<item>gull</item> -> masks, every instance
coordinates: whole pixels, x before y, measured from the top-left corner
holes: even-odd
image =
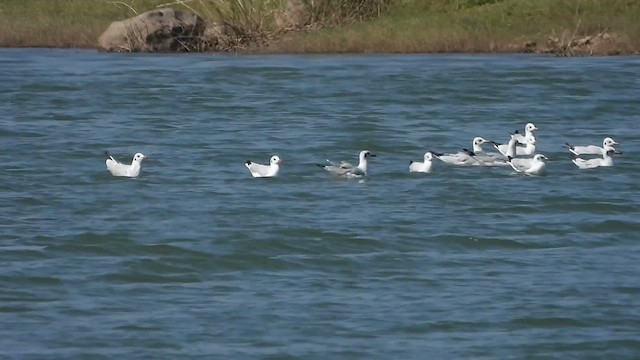
[[[255,163],[249,160],[245,161],[245,165],[250,172],[253,177],[274,177],[278,175],[279,171],[279,165],[283,162],[278,156],[274,155],[270,159],[270,164],[266,165]]]
[[[483,161],[479,156],[484,153],[482,145],[491,142],[481,137],[474,137],[472,144],[472,151],[467,149],[463,149],[460,152],[451,154],[445,154],[437,157],[442,161],[449,164],[456,165],[462,165],[466,166],[473,165],[483,165]]]
[[[508,144],[499,144],[496,146],[497,143],[493,143],[495,148],[502,154],[505,156],[509,156],[513,157],[518,156],[526,156],[534,154],[536,150],[536,139],[534,135],[524,138],[523,143],[518,140],[517,134],[512,134],[510,140]],[[513,154],[510,153],[509,148],[512,140],[515,140]],[[520,144],[524,144],[527,146],[515,146]]]
[[[546,168],[544,160],[548,160],[548,158],[541,154],[536,154],[533,158],[529,159],[516,159],[508,156],[508,162],[514,170],[518,173],[522,173],[530,175],[544,175],[546,172]]]
[[[432,161],[434,157],[438,157],[442,154],[427,152],[424,155],[424,161],[420,162],[410,161],[409,172],[418,172],[429,173],[432,169],[433,165]]]
[[[136,153],[133,158],[132,163],[129,165],[121,163],[111,156],[108,151],[105,151],[106,161],[105,161],[107,169],[113,176],[124,177],[136,177],[139,175],[141,168],[141,162],[148,157],[141,153]]]
[[[372,157],[376,157],[376,155],[367,150],[362,150],[359,155],[359,164],[355,166],[345,161],[343,161],[337,164],[328,160],[329,165],[317,164],[317,166],[321,167],[333,174],[350,178],[363,177],[367,175],[367,171],[368,159]]]
[[[513,135],[515,136],[517,141],[521,142],[526,144],[526,139],[530,137],[533,137],[533,132],[539,129],[532,123],[527,123],[525,126],[525,135],[519,134],[518,130],[515,131]]]
[[[499,153],[495,153],[485,152],[481,145],[476,146],[476,142],[477,138],[473,142],[474,148],[473,152],[463,148],[463,151],[477,161],[477,163],[473,165],[488,166],[494,166],[507,165],[506,159]],[[484,143],[490,143],[494,144],[494,142],[480,138],[480,139],[484,140]]]
[[[576,158],[571,161],[579,168],[582,169],[590,169],[600,167],[608,167],[613,166],[613,160],[611,155],[616,154],[623,154],[619,152],[612,148],[611,147],[608,151],[604,152],[602,158],[595,158],[586,160],[581,158]]]
[[[571,153],[577,156],[590,154],[597,155],[605,155],[610,149],[619,144],[609,137],[606,137],[603,141],[603,145],[602,147],[594,145],[580,146],[574,146],[568,143],[565,143],[566,146],[562,146],[568,148]]]
[[[508,157],[512,157],[512,158],[516,156],[516,145],[520,143],[516,140],[516,137],[512,134],[508,144],[500,144],[496,142],[492,142],[493,146],[497,150],[503,155],[508,158]]]

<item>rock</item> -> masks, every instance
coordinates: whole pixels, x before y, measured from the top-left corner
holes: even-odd
[[[274,13],[274,19],[277,27],[281,29],[298,29],[303,27],[309,23],[311,19],[311,15],[303,0],[287,0],[284,4],[283,10]]]
[[[208,45],[210,50],[215,51],[229,51],[231,46],[230,44],[232,35],[229,27],[223,24],[212,23],[207,26],[204,32],[203,37],[206,41]]]
[[[129,19],[113,22],[99,38],[98,42],[101,49],[113,52],[170,52],[200,50],[205,46],[202,36],[205,29],[204,20],[198,15],[190,11],[175,10],[168,8],[164,8],[146,12]]]
[[[534,41],[528,41],[524,43],[521,48],[521,51],[525,53],[535,53],[537,49],[537,43]]]

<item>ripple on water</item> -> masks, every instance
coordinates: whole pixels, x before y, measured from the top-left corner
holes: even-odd
[[[392,55],[362,56],[261,56],[110,54],[79,51],[5,50],[0,59],[5,71],[0,86],[0,160],[4,170],[0,180],[0,311],[2,318],[0,357],[139,358],[225,357],[234,358],[424,358],[425,352],[434,358],[632,358],[640,352],[637,336],[638,248],[635,244],[639,209],[637,152],[638,62],[633,58],[558,59],[534,56]],[[408,161],[420,159],[425,151],[457,152],[477,136],[501,142],[529,121],[538,125],[539,152],[549,156],[547,177],[515,176],[510,168],[452,167],[438,162],[431,174],[408,174]],[[580,171],[571,162],[563,143],[596,143],[605,135],[615,137],[625,152],[611,168]],[[335,179],[314,165],[327,159],[357,161],[357,152],[366,148],[378,154],[365,181]],[[138,150],[150,155],[138,179],[116,179],[105,172],[103,154],[106,149],[126,161]],[[285,159],[281,178],[251,179],[243,164],[248,159],[264,162],[274,153]]]

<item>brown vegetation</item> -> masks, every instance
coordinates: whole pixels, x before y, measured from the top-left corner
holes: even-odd
[[[97,39],[112,21],[125,19],[149,10],[167,6],[197,12],[208,24],[197,51],[317,53],[360,53],[375,52],[398,53],[441,52],[481,52],[485,53],[526,52],[571,56],[638,53],[640,46],[640,2],[628,0],[318,0],[126,0],[119,1],[98,0],[3,0],[0,4],[0,46],[96,47]]]

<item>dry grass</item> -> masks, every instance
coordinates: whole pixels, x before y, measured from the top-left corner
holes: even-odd
[[[640,1],[630,0],[325,0],[324,6],[312,8],[312,28],[321,30],[293,32],[285,35],[273,20],[273,13],[283,8],[284,0],[68,0],[1,0],[0,5],[0,46],[95,47],[97,38],[111,21],[123,19],[164,4],[170,4],[175,8],[189,8],[196,11],[208,21],[224,21],[233,31],[236,43],[229,48],[242,49],[240,44],[252,38],[259,47],[244,47],[253,51],[303,53],[362,53],[375,52],[398,53],[429,52],[507,52],[522,51],[524,43],[534,44],[539,48],[546,45],[550,36],[566,46],[581,37],[605,32],[615,34],[614,40],[599,40],[587,50],[597,53],[631,53],[640,51]],[[307,5],[320,3],[316,1],[303,0]],[[372,16],[376,19],[361,22]]]
[[[426,52],[430,53],[447,52],[509,52],[522,51],[524,43],[536,43],[538,47],[544,47],[551,35],[567,41],[588,35],[595,35],[604,31],[617,34],[616,41],[597,44],[595,53],[631,53],[640,51],[640,1],[624,0],[463,0],[404,0],[404,6],[396,7],[379,19],[336,29],[327,29],[314,33],[302,33],[294,34],[270,46],[266,52],[322,52],[353,53],[380,52],[397,53]]]
[[[134,16],[138,13],[153,9],[162,4],[167,4],[168,0],[1,0],[0,5],[0,46],[7,47],[54,47],[95,48],[97,44],[97,39],[112,21],[119,20]],[[186,8],[177,3],[176,8]]]
[[[265,45],[285,30],[276,24],[274,14],[285,8],[285,0],[3,0],[0,4],[0,46],[23,47],[72,47],[89,48],[96,47],[96,40],[112,21],[124,19],[145,11],[164,6],[187,9],[197,12],[208,22],[222,22],[225,26],[228,37],[227,50],[245,50]],[[392,0],[325,0],[318,2],[302,0],[308,7],[316,24],[339,24],[350,23],[378,15]]]
[[[26,46],[45,47],[95,47],[97,38],[113,20],[125,18],[135,14],[128,7],[101,0],[3,0],[0,4],[0,46],[7,46],[22,47]],[[136,6],[143,7],[152,5],[161,1],[137,1]]]

